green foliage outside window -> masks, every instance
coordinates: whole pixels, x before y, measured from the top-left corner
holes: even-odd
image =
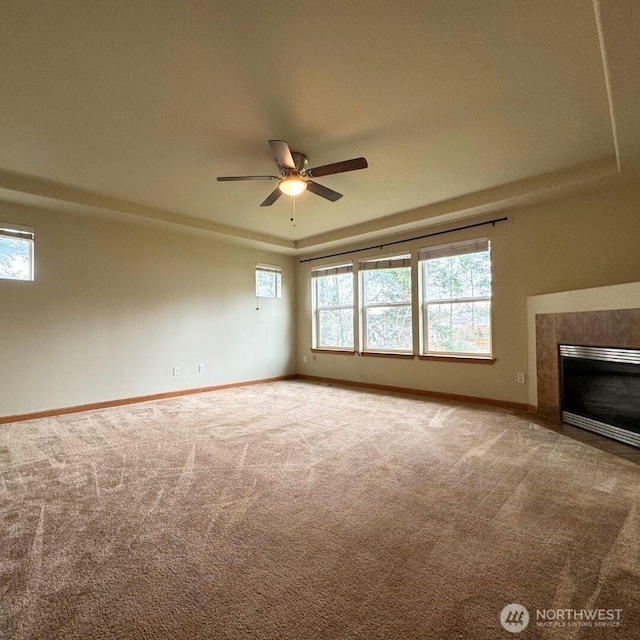
[[[335,348],[354,349],[353,320],[353,273],[339,273],[315,278],[316,294],[316,306],[318,310],[317,320],[318,325],[317,344],[318,348]]]
[[[486,354],[491,352],[490,326],[491,269],[489,251],[425,260],[425,299],[427,303],[426,321],[428,330],[427,339],[429,352],[475,353]]]
[[[365,281],[366,303],[390,303],[411,302],[411,271],[409,267],[399,267],[386,269],[370,270],[364,272]]]
[[[365,295],[366,349],[371,350],[385,350],[410,351],[412,347],[411,277],[411,270],[408,266],[364,271],[364,289]]]

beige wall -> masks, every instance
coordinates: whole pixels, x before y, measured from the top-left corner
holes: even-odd
[[[491,237],[494,286],[493,323],[495,365],[400,360],[311,353],[309,264],[299,264],[296,289],[296,259],[216,240],[203,233],[0,203],[0,221],[34,226],[36,233],[36,282],[26,283],[0,280],[0,417],[87,403],[298,373],[528,403],[530,386],[515,383],[516,372],[527,372],[527,296],[640,281],[640,185],[635,184],[509,211],[509,222],[443,237],[441,242],[487,234]],[[255,310],[254,262],[274,263],[283,265],[283,300],[262,300],[260,312]],[[402,251],[428,244],[423,241],[399,245]],[[172,366],[181,366],[181,376],[172,376]],[[198,363],[206,363],[206,374],[197,373]]]
[[[399,245],[399,252],[441,242],[488,235],[492,241],[494,365],[405,360],[311,353],[311,301],[308,263],[298,265],[298,372],[310,375],[482,397],[524,403],[529,401],[529,386],[516,383],[516,372],[528,372],[527,296],[629,282],[640,281],[640,184],[636,183],[507,211],[508,221],[494,226],[460,232],[429,241],[420,241]],[[365,257],[367,253],[358,253],[354,257]],[[305,355],[309,359],[305,365],[301,360]]]
[[[295,264],[293,258],[214,240],[206,234],[106,218],[72,214],[0,203],[0,221],[28,225],[35,228],[36,279],[30,283],[0,280],[0,416],[4,416],[156,393],[287,375],[294,372]],[[257,261],[283,266],[283,299],[261,299],[260,310],[256,311],[254,266]],[[173,365],[181,366],[181,376],[172,376]],[[206,364],[206,373],[197,373],[200,362]]]

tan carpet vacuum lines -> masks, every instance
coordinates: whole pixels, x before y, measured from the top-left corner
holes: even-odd
[[[0,426],[0,638],[62,638],[369,639],[508,638],[636,638],[640,626],[640,469],[636,465],[533,424],[528,418],[502,410],[292,381],[284,381]],[[622,609],[621,627],[558,629],[536,626],[535,611],[559,609]],[[525,605],[531,617],[528,627],[513,636],[500,626],[500,611],[511,602]]]

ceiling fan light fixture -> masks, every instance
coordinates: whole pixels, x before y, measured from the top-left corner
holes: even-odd
[[[288,177],[282,179],[277,187],[285,194],[291,196],[296,196],[300,194],[307,189],[307,185],[306,181],[301,178],[297,177]]]

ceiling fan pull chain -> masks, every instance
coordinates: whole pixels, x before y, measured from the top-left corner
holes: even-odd
[[[296,225],[296,216],[295,197],[291,195],[291,201],[292,207],[290,220],[293,224],[293,227],[297,226]]]

